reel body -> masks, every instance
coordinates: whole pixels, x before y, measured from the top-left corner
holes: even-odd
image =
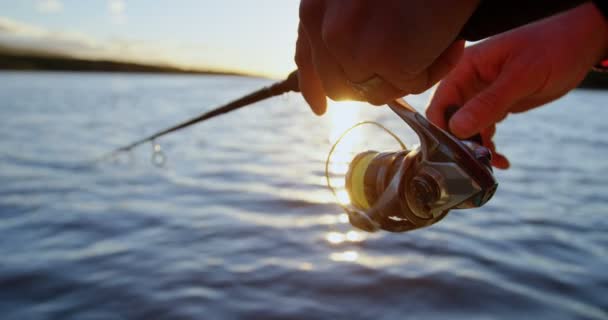
[[[448,133],[432,124],[402,100],[397,100],[389,104],[390,108],[414,130],[420,139],[420,147],[392,152],[380,152],[369,150],[358,154],[350,163],[345,179],[345,187],[350,199],[350,204],[342,206],[349,215],[350,224],[361,229],[372,232],[380,229],[393,232],[403,232],[431,225],[441,220],[452,209],[459,209],[479,207],[483,205],[493,196],[497,186],[490,164],[491,154],[488,149],[472,141],[460,141]]]

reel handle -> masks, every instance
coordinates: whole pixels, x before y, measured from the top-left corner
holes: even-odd
[[[453,105],[448,107],[445,111],[444,117],[446,124],[448,127],[447,131],[451,133],[449,130],[449,121],[452,117],[459,109],[460,107],[456,105]],[[483,145],[483,140],[480,134],[478,133],[464,140],[468,140],[476,143],[480,145]]]

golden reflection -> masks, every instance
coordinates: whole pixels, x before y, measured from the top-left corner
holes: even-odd
[[[318,218],[318,223],[324,225],[330,225],[337,224],[339,221],[339,217],[337,218],[333,215],[324,215]]]
[[[303,271],[309,271],[313,270],[313,265],[311,263],[307,262],[304,262],[299,264],[298,268]]]
[[[360,116],[362,106],[359,103],[346,101],[337,103],[335,102],[329,101],[326,117],[330,122],[330,130],[329,139],[332,144],[347,130],[355,124],[361,121]]]
[[[337,200],[340,204],[345,205],[350,204],[350,198],[345,188],[345,182],[344,175],[347,173],[349,164],[360,146],[363,137],[361,131],[355,130],[344,137],[334,151],[328,168],[329,170],[331,186],[336,190]],[[334,144],[344,132],[360,121],[361,105],[355,102],[349,102],[331,103],[328,107],[327,118],[330,124],[329,139],[330,143]]]
[[[357,252],[353,250],[346,250],[348,251],[333,253],[329,256],[332,261],[341,262],[356,262],[359,256],[358,252]]]
[[[360,232],[352,230],[346,233],[346,239],[351,242],[360,242],[364,240],[365,239],[364,235]]]
[[[352,230],[345,233],[342,233],[333,231],[327,233],[325,237],[328,242],[332,244],[340,244],[346,242],[360,242],[365,241],[366,237],[363,233],[356,231]]]
[[[347,237],[343,234],[338,232],[329,232],[326,236],[326,240],[332,244],[339,244],[344,242],[346,238]]]

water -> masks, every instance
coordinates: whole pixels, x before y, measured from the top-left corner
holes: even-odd
[[[608,92],[577,90],[550,106],[510,118],[498,128],[497,145],[512,159],[512,169],[497,173],[501,186],[492,201],[484,208],[450,213],[446,219],[429,228],[403,234],[357,232],[349,226],[325,185],[323,167],[332,139],[358,120],[377,120],[399,131],[402,125],[386,108],[346,105],[332,107],[329,116],[315,118],[296,94],[274,99],[158,140],[168,158],[164,168],[151,165],[152,145],[145,145],[114,163],[91,164],[86,162],[111,149],[269,83],[265,80],[223,77],[48,73],[1,73],[0,94],[0,319],[400,319],[608,319],[608,196],[605,189],[608,184],[608,110],[604,107]],[[412,104],[423,108],[429,95],[408,98]]]

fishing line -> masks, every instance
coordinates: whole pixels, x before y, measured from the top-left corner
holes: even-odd
[[[326,159],[325,164],[325,176],[328,188],[330,189],[333,194],[336,201],[342,208],[347,207],[340,200],[335,187],[331,183],[329,168],[331,161],[333,155],[337,147],[345,137],[355,129],[362,126],[366,125],[370,125],[375,126],[379,128],[391,136],[399,145],[402,150],[407,150],[405,143],[392,131],[381,124],[377,122],[371,121],[364,121],[356,124],[349,128],[341,134],[332,146]]]
[[[289,92],[299,92],[299,87],[297,71],[293,71],[286,79],[248,94],[240,98],[180,123],[118,148],[98,158],[95,162],[100,162],[112,159],[123,153],[127,153],[138,146],[151,141],[153,151],[151,160],[154,165],[159,166],[164,166],[166,162],[167,158],[161,147],[155,140],[158,138],[213,118],[253,104],[257,102]]]

